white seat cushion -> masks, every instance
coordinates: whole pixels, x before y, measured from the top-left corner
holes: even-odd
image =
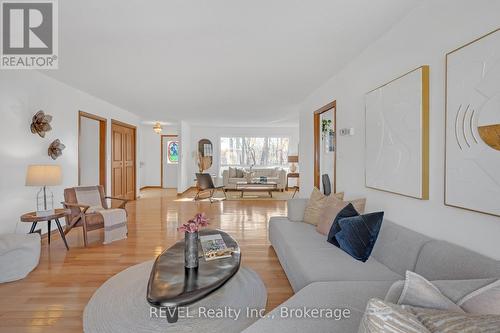
[[[315,230],[315,226],[300,222],[291,222],[285,217],[273,217],[270,219],[269,232],[270,240],[277,254],[294,291],[298,291],[310,283],[320,281],[393,281],[400,280],[402,276],[391,270],[371,256],[366,262],[357,261],[345,252],[326,241],[326,237]]]
[[[382,298],[390,287],[392,282],[384,281],[336,281],[332,282],[317,282],[310,284],[266,315],[266,316],[242,332],[247,333],[302,332],[326,333],[354,333],[358,331],[358,327],[369,299],[376,297]],[[327,314],[313,318],[305,316],[300,317],[300,312],[291,312],[296,309],[300,310],[305,308],[323,310],[329,309],[337,311],[336,315],[340,315],[339,311],[348,309],[348,316],[329,318]]]

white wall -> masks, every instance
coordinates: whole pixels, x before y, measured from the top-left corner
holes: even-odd
[[[209,139],[213,145],[213,165],[206,172],[219,175],[220,167],[220,137],[229,136],[286,136],[290,137],[290,154],[294,154],[298,153],[299,127],[225,127],[203,126],[191,126],[191,144],[190,146],[188,166],[193,179],[196,172],[199,172],[197,162],[198,141],[202,139]],[[299,159],[299,165],[301,164]]]
[[[500,218],[444,206],[444,162],[445,54],[499,27],[500,17],[500,0],[426,0],[361,54],[338,74],[313,93],[301,106],[300,125],[301,196],[308,196],[313,186],[313,111],[333,100],[337,100],[337,128],[354,127],[356,131],[355,136],[338,136],[337,191],[344,190],[350,197],[362,194],[367,196],[367,211],[384,210],[388,219],[428,235],[453,242],[500,260],[500,247],[497,242],[500,231]],[[430,95],[430,201],[421,201],[365,188],[364,183],[364,93],[423,64],[430,65],[431,90]]]
[[[29,164],[61,164],[63,175],[63,185],[52,188],[55,204],[63,200],[63,188],[78,185],[78,155],[77,151],[78,133],[78,110],[83,111],[135,125],[139,125],[139,118],[133,114],[92,96],[61,83],[38,72],[30,70],[9,71],[3,70],[0,74],[0,115],[2,120],[0,124],[0,183],[0,233],[25,232],[29,231],[29,223],[18,223],[21,214],[35,209],[37,188],[24,186],[26,169]],[[52,129],[44,139],[30,132],[31,118],[40,109],[53,116]],[[61,156],[54,162],[47,154],[48,145],[58,137],[66,147]],[[111,132],[110,120],[108,120],[107,147],[107,189],[111,188],[110,166],[111,148],[110,142]],[[137,147],[141,147],[140,138],[137,143]],[[137,187],[141,185],[138,180]]]
[[[99,184],[99,162],[100,156],[99,152],[100,136],[100,122],[96,120],[85,117],[80,117],[80,135],[79,160],[83,162],[80,165],[80,185],[94,185]]]
[[[141,139],[144,149],[141,150],[139,176],[141,180],[141,187],[152,186],[161,186],[161,135],[157,134],[153,131],[153,125],[140,124],[141,135]],[[163,130],[161,134],[167,135],[168,134],[177,134],[178,130],[176,126],[163,126]]]
[[[180,146],[179,157],[178,171],[177,192],[181,193],[189,189],[193,185],[194,173],[191,174],[189,164],[190,166],[191,155],[189,149],[191,145],[191,127],[186,121],[181,121],[179,124],[179,148]]]

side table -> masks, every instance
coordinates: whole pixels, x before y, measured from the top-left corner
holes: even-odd
[[[296,194],[299,189],[299,179],[300,175],[297,171],[296,173],[288,173],[287,176],[286,189],[288,192],[289,186],[289,178],[297,178],[297,184],[298,185],[294,186],[294,192],[292,198],[294,198]]]
[[[69,248],[66,240],[65,235],[60,223],[59,218],[62,218],[70,214],[70,211],[66,209],[55,209],[54,214],[46,216],[37,216],[35,212],[31,212],[24,214],[20,217],[21,222],[33,223],[29,233],[33,233],[38,222],[48,222],[48,234],[47,232],[48,239],[48,243],[50,246],[51,224],[52,220],[54,220],[56,224],[60,234],[63,240],[67,250],[69,250]]]

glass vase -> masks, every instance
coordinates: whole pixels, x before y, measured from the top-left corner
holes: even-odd
[[[185,231],[185,247],[184,251],[185,263],[185,268],[197,268],[199,263],[198,254],[198,240],[199,236],[198,232],[190,233]]]
[[[53,215],[54,213],[54,198],[53,194],[47,187],[43,186],[38,192],[37,194],[36,201],[36,215],[39,216],[46,216]]]

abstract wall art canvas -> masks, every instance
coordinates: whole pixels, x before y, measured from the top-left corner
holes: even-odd
[[[457,207],[493,215],[500,216],[500,28],[447,54],[446,59],[446,125],[445,180],[445,205]]]
[[[365,181],[367,187],[403,195],[424,200],[428,199],[429,185],[429,66],[422,66],[367,93],[365,97],[365,115],[366,119],[365,136]]]

